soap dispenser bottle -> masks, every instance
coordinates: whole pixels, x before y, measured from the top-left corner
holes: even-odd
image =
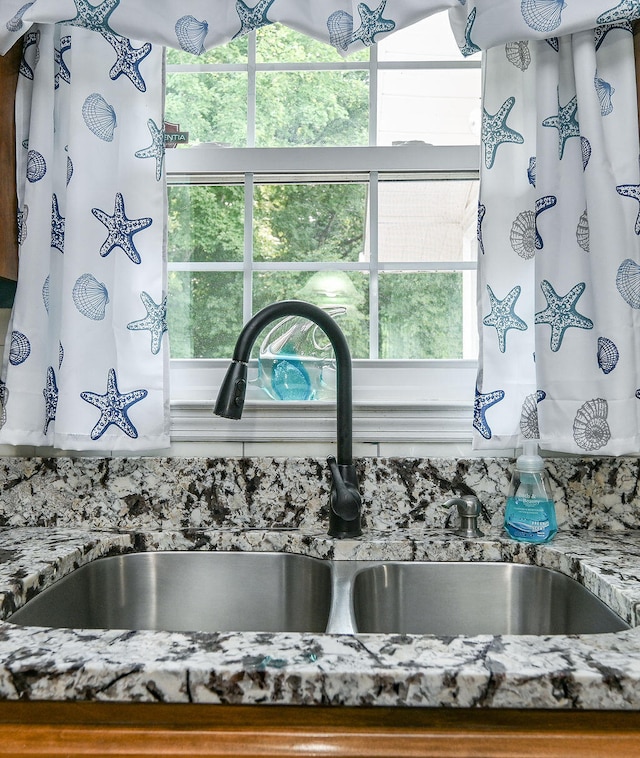
[[[505,529],[511,538],[518,541],[536,543],[545,543],[552,539],[558,530],[554,503],[551,497],[549,484],[542,457],[538,453],[536,440],[526,440],[524,445],[522,454],[518,457],[512,474],[507,496],[504,525]]]

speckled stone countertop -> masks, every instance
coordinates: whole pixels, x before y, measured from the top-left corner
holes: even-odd
[[[0,698],[31,700],[84,700],[153,702],[246,703],[593,709],[640,709],[640,627],[617,633],[567,636],[462,636],[346,634],[122,631],[21,627],[10,623],[11,612],[39,589],[99,556],[144,550],[238,550],[285,551],[332,559],[508,561],[554,568],[580,581],[634,627],[640,625],[640,536],[636,496],[638,467],[636,459],[547,462],[556,490],[561,531],[549,546],[522,545],[502,538],[499,490],[506,482],[509,461],[368,461],[360,465],[366,532],[360,539],[337,541],[324,535],[327,481],[322,461],[118,459],[0,459],[0,604]],[[484,538],[468,541],[452,534],[450,510],[442,505],[448,496],[469,492],[479,495],[484,505]]]

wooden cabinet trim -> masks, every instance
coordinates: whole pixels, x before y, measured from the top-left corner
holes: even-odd
[[[118,756],[248,756],[305,758],[327,756],[342,758],[469,758],[610,758],[636,758],[640,753],[640,712],[581,712],[522,710],[321,707],[271,706],[240,706],[144,704],[0,702],[0,756]]]
[[[4,178],[0,185],[0,278],[16,281],[18,274],[17,211],[15,133],[15,97],[21,53],[21,44],[16,44],[8,53],[0,57],[0,152],[0,174]]]

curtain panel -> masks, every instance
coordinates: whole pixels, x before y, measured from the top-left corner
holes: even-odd
[[[524,41],[490,49],[486,55],[479,225],[479,315],[481,346],[474,421],[475,445],[478,449],[515,447],[524,439],[539,439],[543,447],[561,452],[616,455],[640,451],[640,181],[633,35],[626,28],[614,28],[601,35],[591,30],[549,41]]]
[[[70,25],[39,24],[30,26],[24,37],[16,101],[19,274],[0,383],[0,442],[18,445],[52,446],[61,450],[134,451],[165,448],[169,445],[168,356],[166,341],[165,190],[163,164],[163,48],[104,35]],[[131,51],[136,54],[136,63],[124,64]],[[114,53],[121,63],[114,77]]]

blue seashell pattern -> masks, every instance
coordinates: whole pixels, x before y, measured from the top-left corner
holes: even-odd
[[[10,20],[6,22],[6,27],[8,31],[13,32],[17,32],[21,30],[24,25],[22,17],[28,8],[32,6],[34,3],[33,1],[25,4],[20,8]]]
[[[100,93],[92,93],[85,100],[82,107],[82,115],[85,123],[92,133],[105,142],[111,142],[114,136],[114,132],[117,125],[117,120],[115,110],[104,98]]]
[[[600,105],[600,112],[603,117],[612,113],[613,109],[612,96],[615,92],[615,90],[610,83],[605,81],[596,75],[594,78],[594,85]]]
[[[12,366],[17,366],[25,362],[31,353],[31,344],[27,336],[19,331],[14,330],[11,335],[9,355],[9,360]]]
[[[562,12],[566,5],[565,0],[521,0],[521,11],[523,19],[528,26],[536,31],[540,32],[549,33],[557,29],[562,20]]]
[[[185,15],[178,19],[175,24],[175,31],[178,42],[182,49],[194,55],[202,55],[205,51],[205,47],[204,43],[208,33],[208,23],[205,21],[200,21],[191,15]]]
[[[532,59],[528,41],[524,40],[525,41],[510,42],[505,45],[505,54],[508,61],[517,68],[522,71],[526,71],[531,64]]]
[[[27,156],[27,161],[26,178],[31,184],[42,180],[47,172],[47,165],[44,156],[36,150],[30,149]]]
[[[72,293],[72,297],[74,304],[80,313],[91,320],[98,321],[104,319],[106,311],[106,307],[109,302],[109,295],[106,286],[100,282],[90,273],[85,273],[77,279],[74,285]]]
[[[338,10],[331,14],[327,20],[327,25],[330,44],[334,47],[346,51],[352,41],[353,29],[353,16],[343,10]]]
[[[617,347],[611,339],[604,337],[599,337],[597,343],[597,359],[598,365],[605,375],[611,373],[617,366],[620,355]]]
[[[634,309],[640,309],[640,265],[630,258],[626,258],[619,266],[616,276],[616,288],[626,303]]]

